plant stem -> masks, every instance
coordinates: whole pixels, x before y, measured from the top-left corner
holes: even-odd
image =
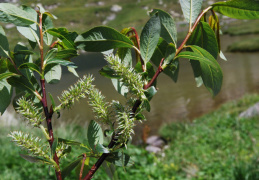
[[[206,9],[202,11],[196,20],[192,28],[190,28],[188,33],[181,45],[176,51],[175,57],[176,56],[183,50],[183,49],[186,43],[190,37],[192,33],[197,26],[201,19],[204,14],[209,11],[212,7],[213,6],[211,6]],[[90,180],[101,165],[104,161],[109,155],[109,153],[103,153],[99,159],[97,161],[92,167],[88,173],[84,178],[83,180]],[[159,66],[155,74],[152,79],[148,84],[144,85],[144,89],[148,89],[153,83],[157,78],[159,74],[163,71],[162,65],[164,60],[164,57],[161,61]],[[137,110],[140,105],[141,105],[141,101],[139,100],[137,100],[134,105],[132,109],[133,115]],[[112,138],[112,139],[109,145],[108,144],[108,148],[112,148],[116,143],[116,139]]]
[[[79,179],[80,180],[82,179],[82,176],[85,162],[86,158],[86,154],[83,154],[83,158],[80,172]]]
[[[54,137],[53,132],[51,120],[52,118],[52,114],[49,113],[48,109],[46,92],[45,88],[44,69],[44,58],[43,53],[44,55],[43,48],[43,38],[42,19],[42,15],[39,11],[39,22],[40,40],[40,46],[41,64],[41,73],[42,75],[40,81],[41,85],[42,95],[41,103],[43,107],[44,112],[46,119],[49,136],[50,139],[48,140],[50,145],[50,149],[52,149],[52,145],[54,141]],[[53,159],[56,163],[58,167],[59,170],[58,171],[56,167],[55,170],[56,175],[57,179],[58,180],[62,180],[61,173],[59,165],[59,159],[56,153],[56,151],[53,158]]]

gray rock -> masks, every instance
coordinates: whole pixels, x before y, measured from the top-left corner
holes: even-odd
[[[157,153],[161,152],[161,148],[150,145],[145,148],[148,152],[153,153]]]
[[[122,10],[122,7],[116,4],[114,6],[113,4],[110,10],[113,12],[118,12]]]
[[[147,138],[146,143],[149,145],[161,148],[165,145],[165,141],[161,138],[158,136],[151,136]]]
[[[249,108],[245,111],[239,114],[239,118],[249,118],[257,116],[259,116],[259,102]]]

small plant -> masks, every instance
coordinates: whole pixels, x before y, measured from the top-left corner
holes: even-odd
[[[47,142],[31,135],[16,131],[10,133],[9,135],[16,144],[29,152],[21,157],[31,162],[42,162],[54,167],[57,179],[64,179],[75,167],[80,168],[79,179],[91,179],[100,166],[105,161],[108,168],[112,166],[125,166],[133,164],[130,157],[122,151],[134,133],[133,128],[137,123],[146,119],[142,113],[145,110],[150,111],[149,102],[156,93],[156,82],[160,73],[164,72],[176,82],[179,70],[179,62],[182,57],[190,60],[198,86],[204,84],[214,97],[220,91],[223,77],[221,69],[216,59],[218,55],[225,59],[220,49],[220,28],[218,16],[215,12],[234,18],[243,19],[259,19],[259,3],[255,0],[232,0],[225,2],[218,2],[201,11],[202,0],[179,0],[185,17],[189,25],[189,31],[181,45],[177,48],[177,32],[174,20],[169,14],[159,9],[154,9],[149,13],[150,17],[149,21],[145,24],[140,36],[133,27],[126,28],[119,32],[109,27],[103,26],[96,27],[79,35],[75,32],[70,32],[65,28],[54,28],[52,22],[56,17],[42,7],[36,7],[37,11],[27,6],[18,7],[7,3],[0,3],[0,20],[4,22],[13,23],[17,29],[29,42],[28,47],[19,42],[11,52],[4,30],[0,26],[0,51],[1,59],[0,63],[1,103],[0,109],[2,114],[12,100],[13,93],[14,108],[21,114],[28,123],[34,127],[39,128],[46,138]],[[91,75],[85,76],[59,96],[59,104],[58,106],[49,92],[51,106],[47,102],[47,96],[46,83],[57,84],[62,75],[61,66],[67,67],[70,72],[77,76],[76,67],[71,58],[76,57],[79,49],[94,52],[103,52],[108,65],[100,69],[100,74],[111,79],[116,90],[125,97],[126,101],[122,103],[117,101],[107,102],[99,90],[92,84],[94,80]],[[54,136],[54,130],[52,126],[53,114],[60,114],[60,109],[71,109],[75,101],[87,98],[97,120],[90,122],[87,132],[87,144]],[[69,154],[73,145],[82,148],[85,153],[78,154],[78,158],[61,169],[59,160]],[[97,158],[98,160],[83,178],[83,170],[90,166],[88,158]],[[110,142],[108,146],[103,145],[103,135],[110,135]],[[137,63],[133,66],[132,48],[135,52]],[[96,121],[107,126],[108,128],[103,132],[100,125]],[[46,128],[42,123],[44,118],[46,122]],[[153,67],[157,67],[156,72]]]

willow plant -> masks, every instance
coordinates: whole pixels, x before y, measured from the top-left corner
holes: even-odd
[[[54,168],[58,180],[64,179],[74,168],[79,167],[80,171],[78,175],[79,179],[91,179],[102,163],[106,162],[108,166],[124,166],[131,165],[132,161],[129,155],[122,153],[122,149],[127,147],[127,143],[134,133],[133,129],[137,122],[145,120],[143,111],[150,111],[150,101],[157,91],[156,82],[159,74],[163,72],[176,82],[179,70],[179,63],[182,58],[188,59],[192,67],[197,85],[204,85],[214,96],[218,94],[221,88],[223,76],[217,58],[219,54],[222,59],[226,59],[220,49],[220,23],[216,12],[236,19],[259,19],[259,2],[255,0],[231,0],[224,2],[218,2],[201,11],[203,0],[180,0],[184,16],[188,23],[189,30],[181,45],[177,48],[177,31],[173,17],[163,10],[154,9],[149,12],[150,18],[139,35],[133,27],[125,28],[120,32],[112,28],[104,26],[98,26],[79,35],[75,32],[70,32],[65,28],[54,28],[52,20],[57,18],[42,7],[36,7],[36,10],[27,6],[18,7],[8,3],[0,3],[0,21],[14,24],[19,32],[28,40],[28,47],[19,42],[11,52],[3,27],[0,26],[0,88],[0,110],[2,114],[13,100],[15,110],[32,126],[39,129],[43,134],[46,140],[42,140],[38,137],[19,131],[12,131],[9,135],[17,145],[28,151],[28,154],[22,154],[21,157],[33,163],[44,163]],[[76,66],[70,59],[76,57],[79,49],[91,52],[104,52],[108,65],[100,69],[100,74],[111,80],[116,90],[127,99],[124,103],[116,101],[107,102],[102,94],[93,84],[94,78],[90,75],[86,75],[80,79],[72,86],[58,97],[59,105],[55,101],[49,92],[51,103],[47,103],[47,96],[46,83],[54,84],[59,82],[62,74],[61,66],[67,67],[70,72],[77,76]],[[74,102],[86,98],[95,115],[95,119],[90,122],[87,131],[87,144],[55,136],[52,124],[53,114],[60,114],[60,110],[69,109],[73,107]],[[78,154],[78,158],[68,164],[60,166],[60,159],[68,155],[75,146],[83,149],[85,153]],[[105,146],[103,142],[104,133],[111,133],[109,146]],[[89,158],[98,158],[97,162],[91,167],[89,163]],[[135,52],[137,62],[135,66],[133,62],[132,48]],[[108,129],[103,131],[99,124],[105,124]],[[83,172],[87,168],[91,170],[83,177]],[[45,118],[46,128],[42,123]]]

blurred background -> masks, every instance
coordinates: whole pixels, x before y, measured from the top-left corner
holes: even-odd
[[[237,20],[220,16],[222,36],[221,37],[221,48],[228,61],[225,61],[219,58],[218,61],[222,68],[224,77],[222,89],[220,93],[215,97],[210,94],[204,86],[197,88],[191,67],[187,59],[180,61],[180,70],[178,82],[174,83],[170,78],[163,74],[158,79],[158,92],[151,102],[151,112],[146,114],[147,121],[140,124],[136,127],[133,144],[137,145],[143,143],[143,133],[147,131],[148,136],[160,134],[161,136],[161,128],[175,122],[188,122],[206,113],[212,112],[228,101],[237,99],[246,94],[259,93],[259,61],[258,57],[259,53],[259,20]],[[173,16],[177,26],[178,34],[178,43],[180,44],[187,33],[188,26],[182,14],[181,8],[178,0],[108,0],[99,1],[95,0],[39,0],[35,1],[29,0],[1,0],[0,2],[9,2],[19,5],[23,4],[34,7],[40,4],[46,9],[53,13],[58,19],[54,21],[55,27],[66,27],[71,31],[84,32],[95,26],[104,25],[110,26],[119,31],[126,27],[135,27],[140,34],[143,26],[149,18],[147,12],[154,8],[158,8],[164,10]],[[98,71],[106,64],[101,53],[83,53],[73,60],[78,66],[77,71],[80,77],[86,74],[93,74],[96,79],[95,84],[109,100],[116,99],[121,100],[124,98],[116,93],[110,81],[100,76]],[[72,109],[61,113],[61,118],[53,120],[56,127],[67,127],[67,125],[72,123],[86,128],[88,123],[94,117],[88,106],[86,101],[82,100],[75,105]],[[5,146],[8,141],[6,136],[11,129],[16,129],[20,125],[22,121],[15,113],[11,106],[0,118],[0,130],[1,146]],[[77,77],[74,76],[65,69],[63,69],[63,75],[61,81],[57,84],[47,86],[48,90],[52,93],[53,97],[59,96],[62,90],[66,89],[76,81]],[[5,30],[12,47],[18,42],[22,42],[27,43],[12,24],[2,24]],[[0,179],[4,179],[13,178],[7,174],[12,168],[2,168],[2,176],[0,167]],[[194,171],[194,176],[190,175],[190,178],[196,177],[201,167],[196,164],[190,164],[190,171]],[[207,7],[216,1],[211,0],[203,2],[203,7]],[[180,169],[189,177],[186,169],[178,167],[174,171],[178,171]],[[20,176],[17,175],[18,179],[29,178],[33,178],[28,175]],[[172,170],[173,168],[169,162],[168,168]],[[3,155],[9,150],[2,150]],[[164,138],[171,135],[162,134]],[[16,148],[11,143],[10,147]],[[24,128],[26,129],[26,124],[23,124]],[[7,163],[2,165],[8,167]],[[70,128],[70,132],[75,133]],[[151,176],[149,179],[156,178]],[[9,164],[10,167],[14,166]]]

